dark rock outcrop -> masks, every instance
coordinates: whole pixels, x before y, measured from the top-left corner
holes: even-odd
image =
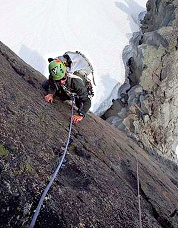
[[[144,228],[175,227],[178,223],[177,213],[178,207],[178,185],[177,176],[178,170],[177,166],[169,161],[148,154],[122,133],[98,117],[90,113],[82,122],[73,127],[71,138],[65,165],[60,171],[48,194],[42,207],[35,227],[51,228],[58,227],[116,227],[135,228],[139,226],[139,219],[137,189],[137,159],[139,165],[140,191],[142,222]],[[0,121],[0,223],[2,228],[29,227],[33,214],[41,195],[56,167],[62,153],[68,136],[70,113],[70,105],[56,99],[53,105],[46,103],[43,98],[44,92],[40,86],[45,77],[29,66],[4,45],[0,43]]]
[[[132,39],[130,41],[130,45],[125,48],[123,55],[123,57],[126,69],[126,80],[119,90],[119,97],[117,103],[116,100],[111,108],[112,112],[109,109],[103,116],[106,121],[127,133],[132,138],[147,151],[151,153],[157,153],[167,158],[178,162],[178,159],[175,151],[178,144],[178,120],[177,104],[178,102],[178,81],[177,77],[178,65],[177,66],[178,58],[177,44],[178,30],[178,14],[177,10],[178,2],[177,0],[149,0],[147,3],[147,13],[141,23],[141,31],[134,34]],[[124,107],[118,106],[119,102],[122,102]]]

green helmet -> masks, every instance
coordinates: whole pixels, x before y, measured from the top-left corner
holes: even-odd
[[[53,78],[53,80],[58,80],[62,79],[65,75],[66,71],[66,67],[62,62],[61,60],[57,59],[58,60],[54,60],[50,62],[49,67],[49,72],[50,74]]]

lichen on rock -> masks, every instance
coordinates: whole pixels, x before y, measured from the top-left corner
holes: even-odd
[[[130,41],[130,46],[125,48],[123,56],[125,57],[129,56],[129,58],[124,60],[126,63],[126,78],[127,90],[123,91],[123,85],[118,92],[122,97],[120,96],[114,106],[111,105],[112,113],[108,110],[103,116],[103,118],[107,117],[106,121],[127,133],[130,137],[140,144],[148,151],[152,151],[152,153],[158,154],[178,163],[178,159],[176,154],[177,136],[177,124],[178,114],[177,110],[178,96],[178,78],[177,80],[178,58],[177,46],[178,40],[178,31],[177,27],[178,23],[178,16],[177,11],[178,1],[155,1],[149,0],[147,3],[147,12],[144,18],[141,22],[141,29],[140,33],[135,34]],[[138,110],[135,112],[137,117],[131,118],[133,112],[129,109],[133,106]],[[124,108],[116,105],[120,102],[123,103]],[[140,91],[133,89],[138,86],[142,87]],[[128,118],[130,122],[126,127],[119,127],[128,123]],[[113,109],[117,109],[116,115]],[[126,114],[125,110],[128,110]],[[113,116],[108,114],[114,114]]]

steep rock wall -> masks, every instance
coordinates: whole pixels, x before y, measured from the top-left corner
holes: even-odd
[[[61,169],[45,199],[35,226],[41,228],[69,228],[73,227],[78,228],[100,227],[137,228],[139,225],[137,175],[137,160],[139,169],[139,183],[142,220],[143,228],[163,228],[178,227],[178,184],[177,177],[178,169],[175,164],[167,160],[149,155],[130,139],[117,129],[91,113],[84,120],[77,125],[73,126],[65,166]],[[57,166],[60,157],[64,151],[69,129],[70,111],[70,106],[56,99],[52,105],[45,102],[44,97],[45,92],[41,89],[41,84],[46,78],[24,62],[0,42],[0,172],[0,226],[6,228],[29,227],[35,209],[44,190]]]
[[[126,80],[119,90],[119,99],[113,102],[113,106],[102,116],[108,122],[127,133],[131,137],[138,142],[141,147],[145,148],[148,152],[160,154],[172,160],[177,161],[175,150],[178,143],[178,73],[178,62],[177,39],[178,35],[177,22],[177,15],[178,17],[177,7],[178,1],[166,0],[147,1],[147,13],[141,23],[141,31],[134,34],[133,38],[130,41],[130,45],[125,48],[123,55],[126,71]]]

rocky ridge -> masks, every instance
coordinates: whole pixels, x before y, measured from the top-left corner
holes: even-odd
[[[151,153],[158,154],[172,160],[178,162],[175,150],[178,143],[178,77],[177,73],[178,69],[178,53],[177,49],[178,25],[178,12],[177,10],[178,0],[149,0],[147,3],[147,12],[144,18],[141,22],[141,31],[134,34],[132,39],[130,41],[130,45],[125,48],[123,55],[126,71],[126,78],[125,82],[118,91],[119,97],[117,100],[113,101],[111,108],[101,117],[117,128],[125,132],[143,148]]]

